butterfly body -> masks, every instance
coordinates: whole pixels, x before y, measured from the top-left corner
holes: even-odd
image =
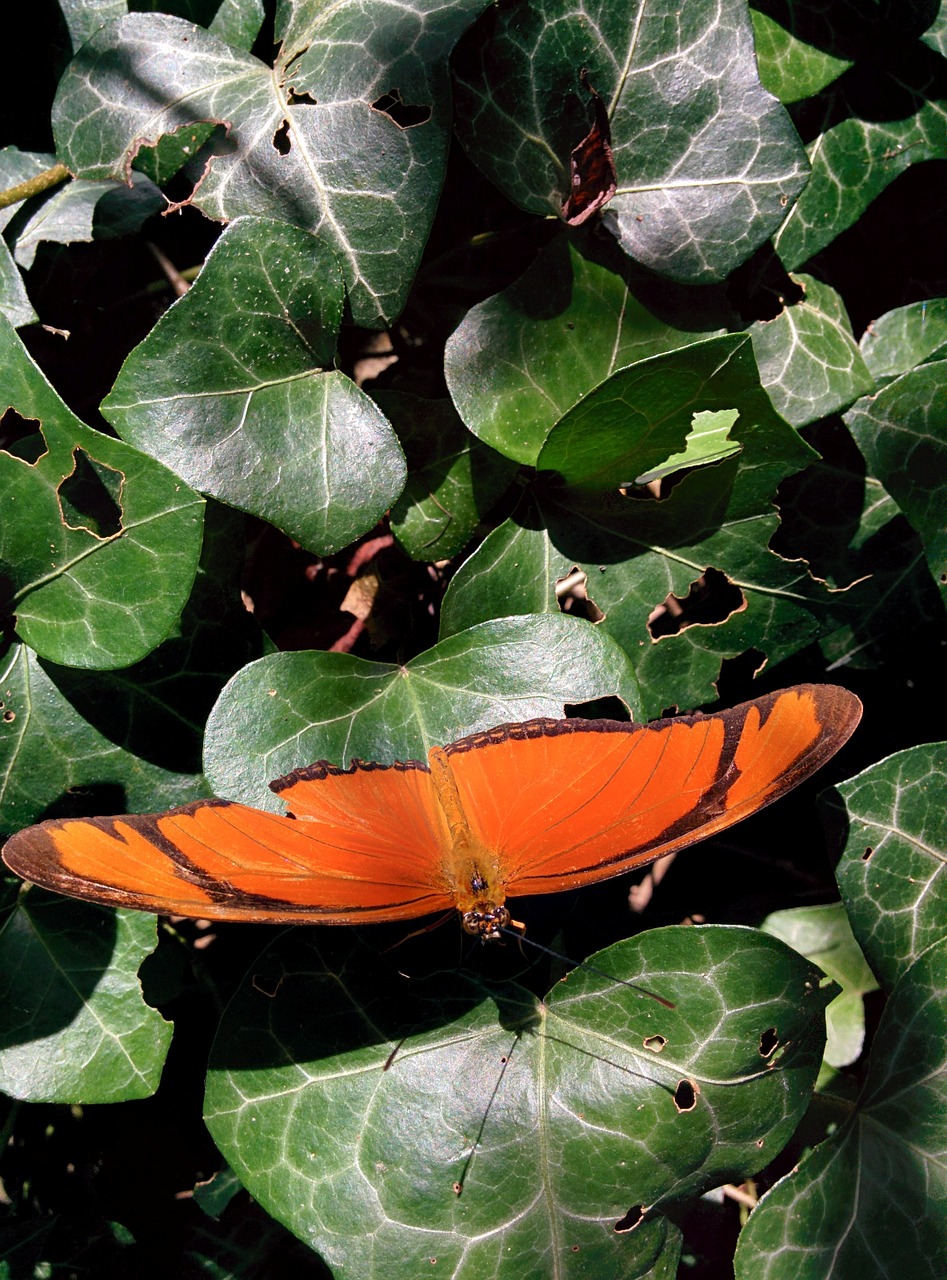
[[[506,898],[578,888],[639,867],[724,829],[773,801],[815,771],[848,739],[862,713],[857,697],[834,686],[797,686],[716,714],[685,716],[644,725],[601,720],[540,719],[504,725],[430,749],[427,762],[354,762],[346,769],[323,761],[294,771],[270,785],[289,808],[284,816],[221,800],[201,800],[163,814],[49,820],[15,835],[2,850],[5,863],[26,879],[57,891],[108,905],[224,920],[341,924],[404,920],[456,908],[468,932],[494,939],[509,920]]]

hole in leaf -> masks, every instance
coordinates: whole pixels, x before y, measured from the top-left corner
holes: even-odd
[[[593,699],[577,704],[565,703],[565,715],[570,718],[578,717],[588,719],[604,719],[624,722],[628,722],[631,718],[627,706],[617,697],[611,695],[598,699]]]
[[[634,1230],[644,1218],[646,1213],[646,1207],[641,1205],[631,1207],[623,1218],[615,1224],[614,1231],[617,1233],[626,1233]]]
[[[305,105],[318,105],[316,98],[311,95],[308,91],[298,91],[291,86],[288,91],[287,98],[288,105],[294,106]]]
[[[683,1113],[693,1110],[696,1106],[700,1090],[696,1082],[688,1079],[681,1079],[676,1087],[673,1098],[674,1104],[679,1113]]]
[[[57,491],[63,524],[70,529],[82,529],[101,539],[112,538],[122,531],[122,514],[121,499],[124,482],[124,474],[92,458],[81,449],[77,448],[73,451],[74,470],[60,484]]]
[[[867,862],[873,855],[875,849],[871,846],[867,846],[864,852],[861,856],[862,860]]]
[[[15,721],[16,717],[16,713],[10,709],[5,709],[2,714],[2,719],[4,723],[11,723]]]
[[[257,973],[252,976],[251,981],[253,988],[261,994],[268,998],[274,998],[281,987],[283,979],[282,975],[275,975]]]
[[[405,103],[398,88],[393,89],[382,95],[371,104],[372,109],[387,116],[398,127],[404,130],[427,122],[431,116],[431,107]]]
[[[555,589],[559,611],[596,623],[604,621],[605,613],[589,598],[587,590],[588,578],[586,572],[574,565],[567,575],[557,580]]]
[[[718,625],[747,607],[747,601],[742,591],[722,572],[709,566],[700,577],[692,582],[686,596],[682,598],[669,594],[665,601],[654,610],[648,621],[648,630],[655,642],[664,637],[678,634],[688,627]]]
[[[0,450],[29,465],[33,465],[49,451],[38,419],[24,419],[15,409],[9,406],[0,418]]]
[[[274,147],[280,155],[288,155],[291,149],[290,128],[290,122],[285,118],[274,134],[272,141]]]
[[[759,1052],[761,1057],[765,1059],[769,1058],[776,1049],[779,1044],[779,1037],[775,1027],[769,1027],[760,1035]]]
[[[659,1034],[655,1034],[644,1039],[643,1043],[643,1047],[656,1053],[660,1053],[666,1045],[667,1041],[665,1037]]]

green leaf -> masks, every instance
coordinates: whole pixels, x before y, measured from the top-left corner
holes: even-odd
[[[404,449],[408,468],[406,487],[390,512],[390,529],[401,548],[414,559],[427,561],[445,559],[462,551],[480,523],[510,485],[518,466],[469,434],[450,400],[429,400],[399,392],[379,392],[373,397],[390,421]]]
[[[176,130],[209,121],[228,124],[228,135],[192,196],[193,202],[211,217],[224,221],[254,213],[322,232],[341,258],[355,323],[379,327],[399,313],[419,261],[435,211],[446,164],[451,111],[447,58],[455,41],[483,0],[460,0],[445,7],[430,0],[393,8],[376,0],[330,7],[301,3],[281,8],[280,53],[273,69],[197,26],[163,14],[131,14],[107,25],[80,48],[61,81],[52,112],[58,157],[82,178],[124,178],[138,148]]]
[[[376,523],[402,490],[405,474],[403,453],[387,421],[368,396],[332,365],[342,310],[343,286],[337,259],[325,242],[288,224],[250,217],[236,220],[221,236],[193,287],[163,317],[127,360],[101,410],[125,440],[152,454],[193,486],[276,525],[309,549],[326,554],[346,546]]]
[[[453,400],[470,431],[508,457],[533,466],[552,427],[585,396],[621,368],[711,335],[715,321],[723,332],[727,311],[721,299],[702,289],[699,310],[692,292],[662,284],[659,290],[641,272],[626,283],[614,262],[607,266],[584,255],[601,251],[593,240],[582,244],[582,252],[564,236],[557,236],[515,284],[471,309],[446,344],[445,373]]]
[[[947,298],[935,298],[894,309],[871,323],[863,334],[860,346],[866,364],[877,382],[886,382],[930,360],[943,360],[947,354]]]
[[[941,801],[947,779],[947,743],[933,743],[898,752],[822,796],[824,826],[843,851],[835,874],[858,942],[885,989],[891,990],[919,955],[947,935],[947,897],[942,870],[947,851],[947,822]]]
[[[583,621],[563,617],[517,617],[488,622],[439,643],[402,666],[366,661],[346,653],[310,652],[272,654],[242,669],[225,688],[207,724],[204,767],[217,794],[273,810],[282,808],[267,784],[296,767],[324,759],[343,765],[356,758],[385,762],[426,757],[428,748],[501,723],[541,716],[563,716],[564,705],[607,696],[620,697],[635,715],[638,709],[637,683],[625,656],[608,638]]]
[[[809,1154],[759,1202],[740,1238],[736,1256],[736,1280],[823,1280],[827,1275],[871,1277],[878,1280],[940,1280],[947,1265],[947,1186],[943,1158],[947,1135],[947,1026],[945,996],[947,989],[947,941],[929,948],[901,978],[883,1014],[873,1044],[868,1078],[855,1115],[834,1135]]]
[[[43,241],[65,244],[133,234],[139,230],[146,219],[167,207],[166,199],[153,183],[140,172],[130,174],[131,185],[112,183],[73,181],[54,189],[44,200],[35,202],[36,208],[18,228],[13,244],[16,261],[25,270],[32,266],[39,246]]]
[[[263,0],[222,0],[208,29],[214,35],[234,48],[250,51],[259,34],[265,16]]]
[[[662,1210],[723,1181],[743,1178],[779,1151],[805,1110],[821,1054],[825,1002],[819,971],[773,938],[737,927],[653,930],[594,957],[597,968],[675,1000],[671,1011],[600,974],[575,971],[542,1002],[517,986],[486,987],[471,977],[444,974],[410,981],[369,953],[322,955],[311,934],[286,934],[256,965],[227,1011],[214,1047],[205,1104],[206,1120],[214,1138],[255,1199],[340,1271],[363,1277],[416,1277],[433,1264],[457,1277],[640,1276],[663,1260],[659,1275],[672,1275],[680,1243]],[[633,1233],[614,1229],[639,1204],[648,1211]]]
[[[156,945],[156,920],[134,912],[113,912],[65,900],[35,889],[20,894],[19,903],[0,928],[0,1088],[14,1098],[31,1101],[90,1103],[112,1102],[149,1096],[156,1090],[173,1027],[144,1002],[137,974],[139,966]]]
[[[764,931],[780,939],[818,966],[843,989],[826,1008],[827,1039],[824,1062],[834,1068],[845,1067],[855,1062],[861,1054],[865,1037],[864,994],[878,989],[878,984],[856,940],[844,906],[837,903],[810,907],[801,907],[772,913],[760,926]]]
[[[747,11],[743,0],[724,0],[712,7],[684,5],[671,21],[647,4],[579,6],[572,0],[544,0],[536,4],[489,10],[457,48],[455,65],[459,138],[475,162],[508,197],[532,213],[559,215],[570,190],[570,155],[592,128],[591,101],[579,82],[583,67],[608,110],[618,186],[603,221],[629,256],[672,279],[701,284],[723,278],[748,257],[777,227],[807,178],[805,156],[785,109],[759,84]]]
[[[806,294],[802,301],[784,308],[774,320],[754,324],[750,330],[761,378],[779,415],[798,428],[845,408],[861,395],[874,389],[874,380],[855,343],[847,313],[839,294],[813,277],[802,275],[795,278]]]
[[[944,478],[947,474],[947,383],[942,362],[934,362],[900,376],[875,395],[860,399],[844,418],[871,472],[889,492],[923,541],[931,574],[942,589],[947,589],[947,522],[944,518]]]
[[[722,659],[756,646],[774,661],[795,651],[837,622],[846,602],[833,598],[800,567],[773,554],[767,547],[779,524],[771,506],[778,483],[812,456],[806,444],[777,416],[760,384],[748,334],[709,340],[620,370],[572,409],[550,433],[538,459],[542,472],[513,516],[491,534],[454,576],[442,605],[441,636],[449,635],[503,612],[511,598],[533,613],[557,613],[556,583],[578,567],[586,574],[588,596],[605,618],[600,625],[627,651],[641,682],[648,716],[672,705],[694,706],[712,699]],[[690,470],[662,500],[620,494],[618,486],[651,475],[684,447],[692,430],[708,422],[704,415],[729,415],[739,414],[726,440],[726,460]],[[655,630],[655,613],[671,593],[682,601],[702,590],[711,569],[719,589],[708,617],[691,619],[675,634]]]
[[[37,321],[38,317],[30,301],[21,275],[5,238],[0,237],[0,311],[13,327],[19,327]],[[36,153],[23,152],[11,146],[0,149],[0,191],[12,188],[37,176],[55,163],[55,156]],[[6,229],[21,207],[16,204],[0,209],[0,230]]]
[[[204,502],[175,476],[134,448],[83,425],[56,395],[5,319],[0,318],[0,362],[5,374],[5,401],[33,432],[0,454],[0,496],[9,515],[0,528],[0,552],[5,612],[15,615],[18,634],[44,657],[65,665],[100,669],[124,666],[142,659],[166,637],[180,615],[193,583],[201,545]]]
[[[796,37],[771,15],[751,7],[750,12],[760,79],[764,87],[786,105],[817,93],[834,80],[851,65],[851,61],[833,56],[825,50]],[[792,20],[794,11],[787,6],[778,10],[781,18]]]
[[[944,60],[920,42],[889,35],[884,46],[871,40],[872,19],[899,15],[900,6],[879,6],[872,15],[865,13],[862,54],[847,71],[807,104],[799,126],[807,131],[811,179],[773,241],[786,270],[796,270],[858,220],[869,204],[905,170],[926,160],[947,158],[947,121],[943,101]]]
[[[242,519],[220,507],[210,506],[198,577],[175,633],[139,664],[113,672],[80,671],[40,661],[27,646],[11,646],[0,666],[0,831],[11,833],[46,817],[163,810],[204,796],[209,792],[200,770],[204,721],[223,685],[234,672],[264,651],[263,637],[239,598],[239,576],[242,565]]]

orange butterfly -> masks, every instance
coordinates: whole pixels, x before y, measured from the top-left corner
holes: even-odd
[[[386,765],[356,761],[346,770],[323,761],[294,771],[270,785],[290,808],[284,817],[223,800],[200,800],[162,814],[45,821],[14,836],[3,849],[3,860],[19,875],[46,888],[99,903],[179,915],[258,922],[348,924],[409,919],[456,907],[468,933],[493,940],[510,921],[506,897],[566,890],[613,877],[722,830],[772,802],[812,774],[846,742],[862,716],[859,699],[840,687],[800,685],[715,714],[685,716],[644,725],[600,720],[537,719],[473,734],[429,752],[427,763],[411,761]]]

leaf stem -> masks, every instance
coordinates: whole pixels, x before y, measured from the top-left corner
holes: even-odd
[[[71,176],[69,169],[63,164],[59,163],[27,180],[17,185],[0,192],[0,208],[5,208],[20,202],[60,184]]]

